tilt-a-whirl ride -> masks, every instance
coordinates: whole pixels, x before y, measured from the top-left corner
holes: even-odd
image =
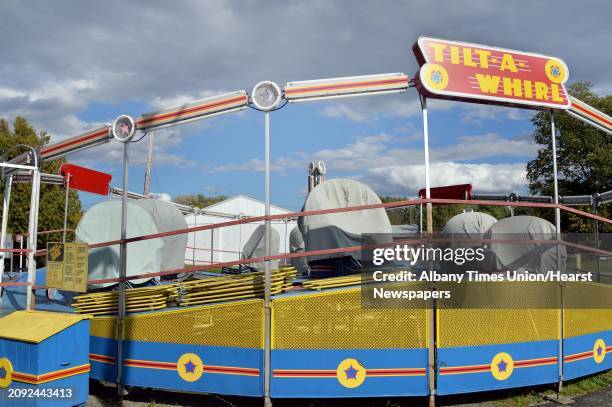
[[[76,368],[60,365],[45,372],[27,373],[21,359],[8,355],[8,348],[0,346],[1,371],[0,387],[61,386],[73,376],[87,374],[94,380],[117,383],[120,391],[130,387],[261,397],[269,404],[272,398],[429,396],[433,404],[434,396],[558,383],[612,368],[612,318],[610,276],[596,269],[594,282],[548,286],[489,288],[466,286],[460,298],[489,298],[493,302],[510,299],[545,298],[556,306],[522,307],[445,307],[432,300],[422,307],[364,307],[363,291],[373,282],[361,275],[364,234],[386,235],[393,244],[392,228],[385,210],[415,206],[426,210],[426,228],[415,234],[394,238],[416,244],[433,244],[432,206],[451,204],[541,208],[555,212],[555,225],[534,216],[513,216],[499,221],[485,214],[466,212],[450,220],[442,233],[458,233],[488,242],[487,250],[494,256],[491,272],[513,267],[517,259],[537,251],[540,267],[562,267],[568,271],[567,256],[592,255],[597,265],[612,254],[609,249],[561,240],[560,213],[565,210],[603,224],[612,220],[574,208],[575,204],[597,206],[612,201],[612,192],[576,197],[559,197],[556,179],[555,114],[568,113],[600,131],[612,134],[612,118],[569,95],[564,85],[569,76],[566,63],[555,57],[421,36],[412,48],[421,67],[413,80],[401,73],[290,82],[282,90],[271,81],[259,82],[250,94],[242,90],[144,115],[135,120],[123,114],[114,123],[67,140],[6,158],[2,164],[5,186],[1,252],[27,256],[27,272],[4,273],[4,262],[0,262],[3,315],[24,308],[89,316],[89,361]],[[414,86],[419,92],[424,122],[425,188],[419,199],[383,203],[369,187],[352,180],[325,180],[324,165],[310,165],[309,192],[302,211],[271,216],[269,196],[269,114],[287,103],[406,91]],[[128,148],[135,132],[149,133],[164,127],[242,110],[250,107],[265,112],[265,215],[188,228],[181,212],[190,209],[129,193],[127,188]],[[474,195],[470,186],[430,188],[427,103],[429,97],[551,111],[555,191],[552,197]],[[63,175],[41,174],[41,162],[112,141],[124,144],[124,181],[120,200],[103,202],[86,213],[75,232],[76,240],[89,244],[87,292],[77,294],[51,288],[46,269],[36,269],[36,258],[48,254],[36,247],[40,182],[108,195],[110,176],[76,166],[67,167]],[[264,225],[244,247],[247,255],[232,261],[185,265],[186,235],[251,223]],[[26,248],[10,249],[6,238],[11,186],[15,182],[32,182],[32,196]],[[280,253],[270,222],[288,218],[299,219],[292,252]],[[518,234],[526,243],[520,249],[494,248],[504,232]],[[552,250],[528,242],[536,233],[556,243]],[[416,264],[422,269],[432,265]]]

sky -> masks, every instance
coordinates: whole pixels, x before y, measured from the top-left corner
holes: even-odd
[[[129,114],[137,118],[142,113],[239,89],[250,90],[260,80],[272,80],[282,86],[289,81],[396,72],[403,72],[413,78],[418,67],[411,48],[419,34],[557,56],[569,65],[570,82],[590,80],[596,93],[612,93],[611,8],[609,1],[405,1],[185,1],[27,1],[2,0],[0,28],[0,116],[12,120],[18,115],[26,117],[37,129],[49,132],[53,143]],[[271,114],[271,199],[274,204],[294,210],[301,208],[307,189],[307,166],[310,161],[324,160],[330,178],[356,178],[382,195],[413,196],[424,184],[422,121],[419,99],[415,88],[404,93],[289,105]],[[465,103],[431,100],[429,104],[432,186],[472,182],[476,193],[502,193],[526,191],[525,166],[542,147],[532,141],[531,111]],[[241,193],[263,200],[264,113],[250,110],[155,132],[151,191],[169,196],[194,193],[233,195]],[[122,145],[113,141],[105,146],[69,156],[69,161],[113,174],[113,186],[121,186]],[[130,144],[129,190],[142,192],[148,140]],[[86,207],[101,198],[81,194]]]

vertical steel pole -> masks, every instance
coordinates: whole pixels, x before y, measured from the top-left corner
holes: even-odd
[[[29,285],[26,292],[26,310],[33,310],[35,306],[35,296],[33,296],[33,290],[32,288],[35,284],[36,267],[35,256],[37,241],[38,217],[38,211],[40,191],[40,171],[37,169],[32,170],[32,189],[30,207],[28,238],[28,248],[30,251],[28,254],[28,281]]]
[[[271,297],[270,293],[271,283],[271,265],[270,260],[265,260],[265,284],[264,301],[265,315],[264,354],[264,406],[272,406],[270,395],[271,363]],[[265,250],[266,256],[270,256],[271,237],[270,206],[270,123],[269,112],[265,112],[265,218]]]
[[[153,147],[154,137],[153,131],[149,136],[148,145],[148,151],[146,163],[145,174],[144,186],[143,191],[143,195],[148,197],[149,193],[150,180],[152,160]]]
[[[436,393],[436,358],[435,345],[436,329],[435,325],[436,319],[436,303],[432,300],[428,315],[428,360],[429,362],[428,371],[429,403],[430,407],[435,407]],[[421,99],[423,122],[424,148],[426,198],[431,199],[430,182],[430,172],[429,151],[428,128],[427,101],[424,95]],[[428,202],[426,205],[427,227],[427,234],[430,238],[433,232],[432,215],[432,204]]]
[[[422,100],[423,130],[424,140],[424,150],[425,170],[426,198],[429,199],[431,198],[430,184],[430,170],[429,151],[428,128],[427,98],[423,95]],[[426,204],[427,228],[427,233],[429,234],[433,233],[432,206],[431,202]]]
[[[423,229],[423,205],[421,202],[419,205],[419,237],[422,237]]]
[[[70,187],[70,176],[71,178],[70,172],[67,176],[66,182],[65,201],[64,216],[63,229],[63,233],[62,242],[65,243],[66,241],[66,230],[67,226],[68,208],[69,193]]]
[[[196,233],[198,233],[194,231],[193,234],[193,240],[192,259],[192,266],[195,266],[195,262],[196,240]],[[197,227],[197,217],[198,213],[197,209],[194,213],[194,227]]]
[[[555,116],[554,111],[551,111],[551,138],[553,162],[553,171],[554,203],[557,204],[559,203],[558,181],[557,172],[557,156],[556,137],[555,120]],[[560,235],[561,231],[560,208],[555,208],[555,223],[557,234]]]
[[[22,252],[20,253],[19,254],[19,272],[22,272],[23,268],[23,263],[24,253]],[[20,234],[19,237],[20,245],[20,249],[23,250],[24,248],[24,238],[22,234]]]
[[[211,234],[210,243],[210,264],[214,264],[214,233],[215,229],[210,229]]]
[[[124,143],[123,160],[123,185],[121,207],[121,238],[122,242],[120,245],[120,269],[119,275],[120,279],[119,284],[118,312],[117,325],[117,379],[116,377],[118,395],[121,397],[126,394],[123,385],[123,329],[123,325],[125,314],[125,282],[127,263],[127,244],[125,241],[127,234],[128,175],[129,158],[128,153],[129,141]]]
[[[13,178],[10,174],[5,181],[5,186],[3,200],[3,208],[1,229],[0,244],[0,249],[6,249],[7,247],[6,236],[10,203],[10,199],[12,187],[12,182]],[[2,282],[5,266],[5,252],[0,252],[0,283]],[[0,285],[0,298],[2,294],[2,288]]]
[[[559,356],[558,363],[558,373],[559,377],[558,386],[558,392],[561,392],[563,385],[563,363],[564,359],[563,338],[564,334],[563,330],[564,314],[563,284],[560,283],[559,325],[559,331],[558,352]],[[551,110],[551,138],[553,165],[553,185],[554,191],[553,195],[555,204],[559,205],[559,198],[557,170],[557,154],[556,139],[555,116],[554,110]],[[556,207],[555,210],[555,217],[556,239],[560,241],[561,235],[561,229],[560,208]],[[557,242],[556,249],[557,270],[560,268],[560,256],[559,245]]]
[[[596,245],[597,248],[600,248],[599,237],[599,227],[598,220],[594,219],[594,233]],[[599,194],[597,193],[592,196],[593,201],[592,206],[593,213],[597,215],[598,214],[599,198]],[[598,253],[596,256],[596,270],[597,282],[601,282],[600,265],[600,256]]]

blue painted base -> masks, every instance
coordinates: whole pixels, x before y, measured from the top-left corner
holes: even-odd
[[[263,396],[263,378],[262,374],[263,354],[261,349],[252,349],[145,342],[125,341],[124,346],[124,384],[131,386],[147,387],[169,390],[259,397]],[[110,363],[98,361],[92,356],[92,364],[91,377],[99,380],[116,381],[116,367],[114,362]],[[116,341],[107,338],[91,337],[90,353],[96,355],[116,356]],[[186,367],[178,361],[184,354],[194,354],[198,358],[192,358],[183,363],[192,363]],[[194,371],[188,373],[187,368]]]
[[[437,378],[438,394],[443,395],[493,390],[535,385],[556,382],[559,376],[558,341],[548,341],[479,346],[473,347],[455,347],[438,349],[438,374]],[[501,355],[494,361],[494,357],[502,352],[511,357]]]
[[[569,380],[599,372],[612,369],[612,330],[608,331],[564,339],[564,376],[565,380]],[[598,344],[598,340],[602,340],[604,345],[600,351]]]
[[[428,394],[427,357],[427,349],[348,349],[344,350],[273,350],[271,355],[273,372],[271,384],[271,397],[288,398],[316,398],[361,397],[410,396],[422,396]],[[342,363],[348,359],[354,359],[354,362]],[[359,376],[365,372],[364,379]]]

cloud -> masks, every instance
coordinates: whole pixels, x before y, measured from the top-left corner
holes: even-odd
[[[186,159],[182,155],[171,152],[182,147],[184,137],[189,133],[184,130],[180,131],[176,128],[168,128],[154,132],[154,137],[153,158],[156,165],[166,165],[193,168],[198,164],[191,160]],[[123,144],[111,140],[111,142],[96,148],[76,153],[70,156],[71,161],[83,165],[93,165],[101,162],[112,163],[122,162],[123,158]],[[137,142],[131,143],[129,149],[129,156],[130,164],[145,165],[148,152],[148,137],[152,136],[150,134]],[[143,135],[138,132],[133,140],[137,140]]]
[[[469,183],[473,184],[476,193],[506,193],[524,189],[526,184],[526,163],[502,164],[471,164],[448,161],[435,163],[430,166],[431,180],[432,187],[439,186]],[[369,185],[380,194],[407,196],[414,196],[420,188],[425,186],[425,172],[424,165],[420,165],[404,165],[382,166],[368,169],[365,175],[358,178]]]
[[[279,158],[271,163],[271,170],[282,173],[295,168],[306,168],[307,163],[314,160],[321,160],[325,162],[331,178],[339,174],[359,179],[374,187],[377,192],[393,195],[415,194],[424,183],[423,148],[400,148],[394,147],[406,139],[414,140],[420,133],[406,137],[381,133],[376,135],[359,137],[353,142],[336,149],[324,149],[310,153],[301,152]],[[486,164],[482,163],[468,163],[472,161],[495,157],[521,159],[534,157],[538,147],[532,140],[524,137],[504,138],[495,132],[486,134],[461,136],[457,144],[430,150],[432,185],[446,185],[460,183],[473,183],[479,192],[505,192],[524,189],[526,184],[525,174],[526,162]],[[263,161],[258,159],[252,159],[247,162],[208,166],[204,169],[209,172],[247,172],[264,170]]]
[[[500,121],[505,120],[527,120],[533,113],[532,111],[521,109],[508,108],[506,107],[489,105],[469,104],[461,104],[461,122],[466,123],[479,124],[485,121],[490,120]]]
[[[155,192],[153,192],[148,195],[151,197],[151,198],[161,200],[167,202],[172,202],[172,197],[168,194],[164,192],[159,193]]]
[[[590,80],[601,92],[611,92],[612,84],[608,71],[610,56],[601,52],[609,42],[608,15],[599,11],[609,6],[605,0],[591,2],[588,10],[579,2],[559,1],[553,18],[543,18],[552,14],[547,2],[531,2],[528,7],[510,2],[493,6],[487,2],[442,1],[435,4],[423,0],[395,4],[391,7],[381,7],[375,2],[355,4],[349,0],[333,2],[319,0],[301,4],[270,2],[183,1],[169,8],[165,2],[151,1],[88,3],[33,1],[25,8],[15,0],[4,2],[0,39],[4,62],[0,68],[0,74],[9,92],[0,92],[0,105],[12,104],[13,108],[2,110],[3,116],[25,115],[40,127],[59,137],[83,130],[88,125],[72,116],[91,102],[116,103],[127,100],[143,101],[157,109],[205,95],[204,89],[248,89],[261,79],[272,79],[283,85],[286,81],[401,71],[411,75],[418,69],[409,47],[423,33],[444,38],[478,42],[559,56],[568,63],[573,80]],[[375,115],[409,117],[420,110],[413,89],[406,94],[395,97],[365,98],[358,103],[345,102],[321,108],[322,114],[362,122]],[[482,120],[488,116],[481,110],[467,110],[466,120]],[[560,32],[558,27],[572,27],[572,32]]]
[[[271,170],[280,172],[295,168],[305,168],[309,161],[323,160],[331,171],[362,171],[382,161],[390,165],[403,165],[407,163],[419,162],[423,161],[423,150],[421,146],[413,148],[399,148],[395,147],[399,143],[417,141],[422,133],[417,133],[407,136],[396,136],[384,133],[372,136],[360,136],[353,142],[336,149],[323,149],[309,153],[302,151],[281,157],[271,163]],[[456,144],[439,148],[430,148],[430,162],[463,161],[478,160],[496,157],[501,157],[505,159],[533,157],[538,149],[538,145],[530,139],[522,136],[514,138],[505,138],[496,133],[488,133],[479,135],[468,135],[459,137]],[[245,162],[216,165],[208,165],[204,167],[207,172],[224,172],[263,171],[263,160],[254,158]]]
[[[392,117],[399,118],[410,118],[421,114],[421,107],[419,99],[415,98],[413,94],[408,94],[403,93],[398,95],[379,95],[376,97],[363,97],[352,99],[344,99],[345,101],[341,103],[332,103],[320,109],[319,113],[325,117],[339,119],[347,119],[357,123],[368,122],[374,122],[383,119]],[[451,102],[440,100],[431,100],[428,104],[428,109],[434,111],[447,111],[458,105]]]

